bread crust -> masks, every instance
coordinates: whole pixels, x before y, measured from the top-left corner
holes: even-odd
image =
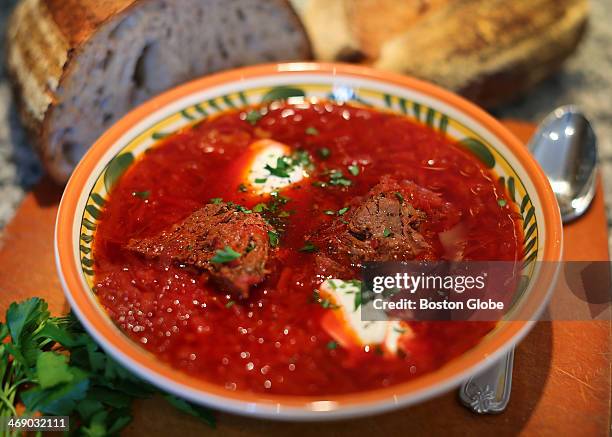
[[[74,69],[75,61],[91,38],[106,24],[129,15],[131,10],[147,0],[22,0],[16,7],[9,21],[7,36],[7,63],[9,76],[15,93],[20,116],[47,170],[53,179],[61,183],[66,182],[71,170],[57,152],[51,149],[49,141],[52,129],[50,122],[53,112],[59,109],[57,92]],[[306,34],[301,21],[287,0],[271,0],[289,11],[295,28]],[[309,42],[304,37],[305,42],[303,53],[296,54],[301,58],[311,59],[312,53]]]
[[[388,0],[338,0],[341,6],[325,6],[325,0],[310,0],[326,11],[325,21],[313,7],[305,8],[304,19],[310,36],[315,42],[331,32],[328,23],[338,20],[343,23],[334,39],[345,43],[325,46],[323,54],[319,48],[323,43],[314,44],[315,56],[330,60],[344,60],[341,51],[347,48],[362,54],[362,62],[383,69],[411,75],[433,82],[463,95],[489,109],[517,98],[531,87],[557,70],[574,51],[584,35],[588,20],[588,0],[418,0],[410,1]]]

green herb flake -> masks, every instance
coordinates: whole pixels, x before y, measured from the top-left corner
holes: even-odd
[[[250,111],[246,113],[245,121],[246,121],[252,125],[255,126],[258,122],[263,116],[260,111],[256,110],[250,110]]]
[[[331,153],[330,149],[326,147],[321,147],[323,148],[318,149],[317,153],[320,158],[322,159],[326,159],[330,157]]]
[[[301,252],[312,253],[317,251],[318,249],[318,247],[314,244],[311,242],[306,242],[304,246],[298,250]]]
[[[269,242],[271,247],[277,247],[279,243],[279,238],[278,234],[272,231],[268,231]]]
[[[318,135],[319,133],[319,131],[314,127],[308,127],[307,129],[306,127],[305,133],[308,135]]]
[[[336,212],[332,210],[326,210],[325,209],[324,214],[328,215],[333,216],[337,213]]]
[[[150,191],[148,190],[146,191],[132,192],[132,196],[141,198],[142,199],[147,199],[150,195]]]
[[[498,199],[498,201],[497,201],[499,206],[501,207],[505,207],[507,205],[507,201],[504,199]]]
[[[399,192],[395,192],[395,195],[398,200],[402,203],[404,202],[404,198],[403,195]]]
[[[340,216],[345,214],[349,209],[349,207],[345,207],[343,208],[339,210],[338,210],[337,214]]]
[[[255,183],[261,184],[266,183],[267,179],[268,178],[256,178],[255,181]]]
[[[319,299],[319,302],[321,306],[325,309],[331,309],[333,310],[338,309],[341,307],[340,306],[335,304],[331,301],[329,299],[325,298],[326,299]]]
[[[330,185],[341,186],[349,186],[353,183],[351,181],[345,178],[343,172],[340,170],[331,170],[329,173],[329,183]]]
[[[334,350],[338,348],[338,343],[334,341],[329,341],[326,346],[328,350]]]
[[[389,228],[385,228],[383,232],[383,236],[385,237],[389,237],[391,234],[392,233],[390,229]]]
[[[224,200],[221,198],[211,198],[209,201],[209,203],[214,204],[219,204]]]
[[[227,308],[231,308],[235,303],[235,301],[231,300],[230,300],[226,303],[225,307]]]
[[[349,166],[348,167],[348,171],[354,176],[358,176],[360,172],[360,170],[358,166],[356,165],[351,165]]]
[[[262,203],[258,203],[253,207],[252,211],[258,213],[263,212],[263,211],[268,209],[268,207],[266,204]]]
[[[222,249],[218,249],[213,257],[210,261],[214,263],[220,263],[218,264],[227,263],[233,261],[240,258],[241,254],[232,249],[230,246],[226,246]]]
[[[362,303],[362,294],[360,289],[359,292],[355,293],[354,302],[354,311],[357,311],[361,305]]]
[[[291,173],[289,172],[293,170],[293,166],[288,156],[282,156],[277,158],[276,163],[276,168],[268,164],[264,167],[271,175],[276,176],[282,178],[289,178]]]

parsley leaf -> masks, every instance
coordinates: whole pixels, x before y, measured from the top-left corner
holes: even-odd
[[[326,346],[328,350],[334,350],[338,348],[338,343],[334,341],[329,341]]]
[[[263,116],[260,111],[254,109],[246,113],[245,121],[246,121],[252,125],[256,125],[258,122]]]
[[[306,127],[305,133],[308,135],[318,135],[319,133],[319,131],[314,127],[308,127],[307,129]]]
[[[240,258],[241,254],[232,249],[230,246],[226,246],[222,249],[218,249],[215,254],[210,260],[211,262],[216,263],[227,263]]]
[[[360,172],[360,170],[358,166],[356,165],[351,165],[349,166],[348,167],[348,171],[354,176],[358,176]]]
[[[305,252],[309,253],[316,252],[318,249],[318,247],[314,244],[311,242],[306,242],[304,246],[298,250],[301,252]]]
[[[272,231],[268,231],[268,235],[271,248],[272,247],[277,247],[279,243],[279,238],[278,234]]]
[[[329,173],[329,185],[349,186],[353,183],[352,182],[344,177],[343,172],[340,170],[331,170]]]
[[[392,233],[390,229],[389,228],[385,228],[383,232],[383,236],[385,237],[389,237],[391,234]]]
[[[327,147],[323,147],[323,148],[318,149],[317,154],[318,152],[319,157],[323,159],[327,159],[331,154],[331,152]]]
[[[49,351],[47,352],[42,352],[38,357],[36,364],[37,375],[40,387],[44,389],[55,386],[62,383],[69,383],[74,379],[74,375],[70,371],[67,362],[67,357],[54,352]]]
[[[144,191],[136,192],[132,192],[132,196],[141,198],[142,199],[147,199],[150,195],[150,191],[148,190]]]
[[[156,394],[157,390],[130,373],[105,354],[73,316],[51,317],[44,299],[33,298],[23,302],[11,304],[6,313],[6,323],[0,323],[0,373],[2,377],[0,411],[0,416],[18,416],[15,405],[19,400],[26,409],[18,414],[30,417],[38,414],[71,416],[71,432],[76,435],[116,435],[131,422],[130,410],[133,399],[148,398]],[[177,408],[214,426],[214,418],[209,410],[193,405],[165,394],[166,399]]]

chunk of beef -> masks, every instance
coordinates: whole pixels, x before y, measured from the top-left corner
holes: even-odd
[[[248,297],[250,287],[261,282],[267,274],[266,265],[272,251],[269,241],[269,232],[274,230],[258,213],[245,213],[226,203],[218,204],[209,204],[196,211],[182,221],[152,237],[131,239],[127,245],[127,249],[134,251],[147,258],[165,258],[178,263],[208,272],[213,280],[222,290],[245,297]],[[213,262],[216,252],[229,247],[234,251],[239,253],[241,257],[225,262]]]
[[[411,260],[420,256],[424,258],[431,257],[432,249],[421,232],[422,224],[432,216],[444,214],[449,205],[433,192],[424,189],[409,181],[398,181],[389,177],[383,177],[380,182],[366,195],[351,202],[349,211],[307,238],[318,246],[317,265],[330,276],[341,270],[340,265],[348,263],[355,265],[370,261]],[[422,209],[416,209],[417,203]]]

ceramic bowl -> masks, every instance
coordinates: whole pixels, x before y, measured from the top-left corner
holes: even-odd
[[[543,309],[552,286],[550,279],[538,276],[537,261],[559,261],[562,247],[562,229],[558,207],[545,175],[523,145],[501,124],[482,110],[460,97],[431,84],[407,77],[358,66],[314,63],[287,63],[252,67],[229,71],[199,79],[173,89],[139,106],[111,127],[91,148],[77,167],[67,185],[58,212],[55,237],[55,247],[57,267],[65,293],[75,313],[98,343],[119,362],[139,376],[162,389],[192,401],[218,409],[251,416],[288,420],[319,420],[351,417],[381,412],[420,402],[454,388],[471,375],[482,370],[519,342],[533,324],[532,320],[503,322],[472,349],[433,372],[410,381],[382,389],[322,398],[264,395],[238,391],[230,392],[219,386],[192,377],[158,360],[131,340],[111,321],[92,291],[94,259],[92,250],[99,214],[114,183],[138,156],[154,145],[157,140],[186,125],[220,111],[269,99],[300,97],[316,97],[371,106],[380,109],[400,113],[458,140],[499,177],[520,212],[525,232],[525,269],[530,280],[520,300],[531,300],[535,312]]]

